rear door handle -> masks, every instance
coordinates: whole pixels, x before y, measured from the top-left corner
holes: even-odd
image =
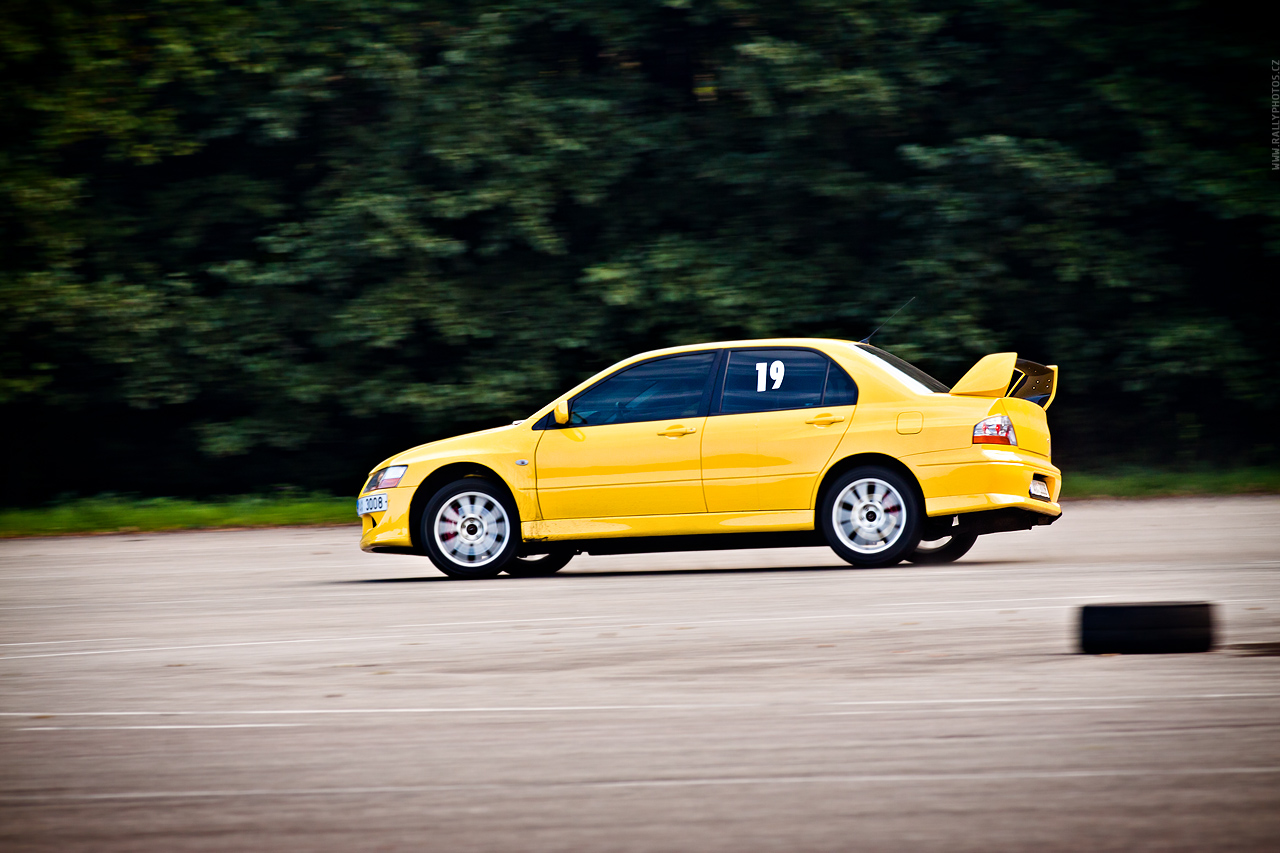
[[[697,432],[696,428],[679,425],[672,425],[666,429],[658,432],[657,435],[671,437],[677,437]]]
[[[828,414],[824,414],[805,421],[808,424],[824,426],[844,421],[846,419],[842,416],[835,416]]]

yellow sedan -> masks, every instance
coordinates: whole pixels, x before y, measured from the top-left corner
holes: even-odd
[[[775,339],[691,345],[638,354],[592,377],[521,422],[418,446],[381,462],[371,473],[357,502],[364,551],[425,554],[446,575],[456,578],[545,575],[558,571],[576,555],[826,544],[854,567],[877,567],[909,562],[949,562],[965,554],[978,535],[1050,524],[1059,516],[1060,471],[1051,464],[1046,410],[1055,395],[1057,370],[1003,352],[984,357],[951,389],[909,363],[869,344],[827,339]]]

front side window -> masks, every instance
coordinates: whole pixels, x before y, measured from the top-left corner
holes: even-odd
[[[715,359],[715,352],[706,352],[671,357],[643,363],[623,370],[582,393],[573,400],[570,419],[571,426],[588,426],[686,418],[698,415]]]
[[[816,352],[788,349],[759,349],[755,350],[736,350],[730,353],[720,405],[721,413],[739,413],[807,408],[822,405],[830,361]]]

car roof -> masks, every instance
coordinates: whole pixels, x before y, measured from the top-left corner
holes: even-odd
[[[854,362],[858,365],[856,377],[862,384],[873,375],[879,383],[891,385],[896,396],[906,394],[916,396],[934,393],[871,353],[869,345],[842,339],[789,337],[705,342],[658,349],[635,354],[606,368],[571,390],[567,396],[573,396],[611,374],[637,363],[656,358],[693,352],[738,348],[795,347],[817,350],[834,359],[848,370]]]
[[[818,338],[769,338],[763,339],[735,340],[707,342],[677,346],[648,351],[631,356],[625,362],[643,360],[664,355],[703,351],[712,349],[776,347],[799,347],[825,350],[832,345],[857,346],[855,342],[840,339]]]

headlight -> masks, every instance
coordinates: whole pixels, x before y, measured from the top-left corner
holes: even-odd
[[[379,489],[391,488],[397,486],[407,471],[406,465],[388,467],[377,471],[371,476],[363,491],[367,492]]]

